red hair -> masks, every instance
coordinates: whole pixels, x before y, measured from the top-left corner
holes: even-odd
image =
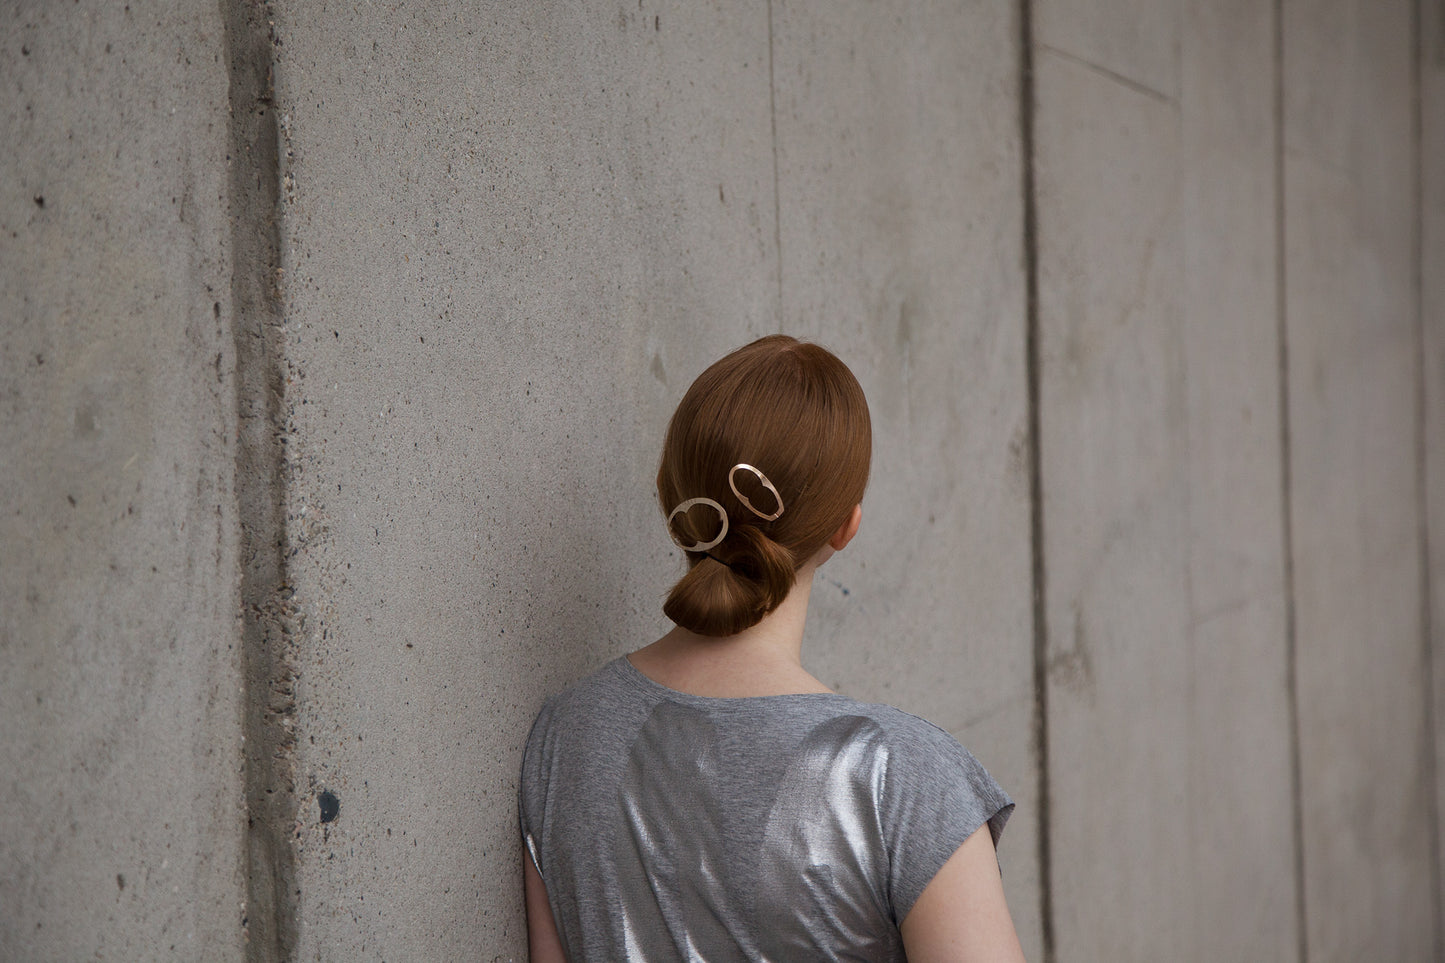
[[[701,374],[683,397],[668,426],[656,487],[665,514],[687,499],[701,497],[716,501],[727,512],[727,537],[706,552],[687,552],[690,568],[670,592],[663,610],[674,623],[706,636],[727,636],[756,624],[783,601],[794,584],[797,569],[814,556],[849,518],[866,489],[871,457],[871,421],[862,388],[846,365],[823,347],[774,334],[758,340],[722,358]],[[741,503],[729,485],[729,471],[737,464],[753,465],[776,487],[784,511],[769,522]],[[722,524],[711,506],[699,505],[671,520],[672,535],[685,546],[715,539]],[[732,477],[740,492],[763,514],[773,514],[778,502],[751,471],[739,470]]]

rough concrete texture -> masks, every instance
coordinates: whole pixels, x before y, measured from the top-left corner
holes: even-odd
[[[1424,959],[1438,954],[1440,761],[1445,564],[1445,233],[1445,23],[1425,0],[978,2],[715,3],[346,5],[232,0],[216,5],[22,5],[5,28],[5,181],[0,193],[0,489],[7,493],[0,528],[0,958],[524,959],[514,781],[526,727],[545,696],[667,628],[659,603],[680,565],[651,494],[663,424],[692,377],[727,349],[778,329],[831,344],[856,369],[872,401],[877,449],[862,535],[820,575],[804,659],[830,685],[934,718],[975,750],[1021,804],[1000,850],[1011,906],[1030,959]]]
[[[0,960],[237,958],[242,954],[244,895],[239,652],[236,597],[238,522],[232,492],[234,418],[227,207],[227,78],[216,4],[35,3],[9,4],[3,28],[0,212],[0,493],[0,826]]]
[[[1412,7],[1404,2],[1330,3],[1285,4],[1283,77],[1285,262],[1296,659],[1306,938],[1311,960],[1428,959],[1436,949],[1432,840],[1435,827],[1428,720],[1430,683],[1424,658],[1419,453],[1417,220]]]

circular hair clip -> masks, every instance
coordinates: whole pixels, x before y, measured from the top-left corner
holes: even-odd
[[[784,505],[779,492],[763,472],[751,465],[744,463],[739,463],[731,468],[728,474],[728,483],[733,493],[743,505],[756,515],[767,521],[775,520],[783,514]],[[763,512],[751,503],[748,498],[740,492],[734,480],[735,473],[741,469],[752,472],[764,488],[772,494],[776,502],[776,511],[770,514]]]
[[[705,497],[696,497],[685,500],[672,510],[668,517],[667,524],[669,535],[676,544],[686,552],[705,552],[719,544],[727,535],[729,528],[728,516],[722,505],[716,501]],[[685,513],[696,505],[706,505],[716,511],[722,524],[716,537],[709,541],[688,545],[679,541],[673,529],[672,521],[679,514]]]

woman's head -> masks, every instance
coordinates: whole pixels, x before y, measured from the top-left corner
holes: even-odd
[[[656,484],[663,512],[670,514],[669,532],[681,546],[705,546],[723,532],[718,506],[726,515],[726,535],[711,548],[687,552],[690,569],[670,592],[663,611],[679,625],[704,635],[728,636],[756,624],[786,598],[799,568],[813,558],[850,519],[866,488],[871,454],[871,425],[863,391],[849,369],[825,348],[776,334],[754,342],[720,359],[695,380],[670,420]],[[680,504],[701,498],[685,511],[673,513]]]

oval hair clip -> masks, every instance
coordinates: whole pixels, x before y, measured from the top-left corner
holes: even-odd
[[[668,517],[667,524],[669,535],[675,543],[686,552],[705,552],[719,544],[728,533],[729,525],[727,513],[721,504],[714,500],[704,497],[696,497],[685,500],[672,510]],[[686,512],[695,505],[707,505],[717,512],[721,522],[721,528],[717,536],[710,541],[704,542],[700,541],[690,546],[682,543],[677,539],[672,526],[672,521],[678,514]]]
[[[759,517],[768,521],[775,520],[783,514],[784,506],[779,492],[763,472],[750,464],[740,463],[731,468],[728,475],[728,483],[733,493],[743,505]],[[753,473],[765,489],[769,491],[775,498],[777,505],[776,511],[771,514],[764,513],[752,504],[747,497],[740,492],[734,481],[734,475],[740,469],[747,470]]]

